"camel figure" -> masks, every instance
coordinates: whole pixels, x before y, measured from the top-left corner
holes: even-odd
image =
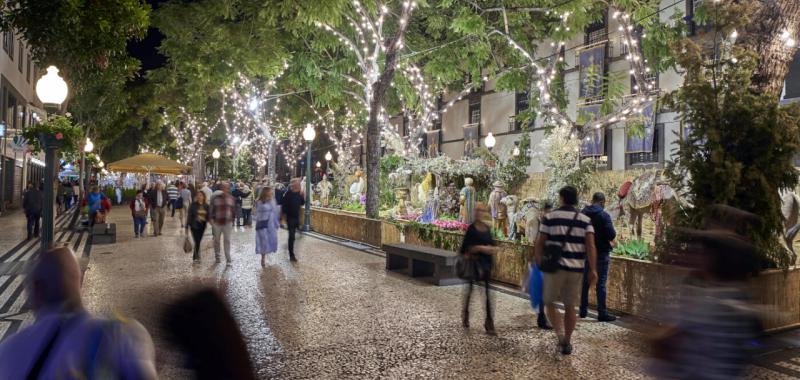
[[[512,220],[509,239],[514,240],[520,240],[524,236],[528,242],[533,243],[538,236],[540,213],[540,207],[537,201],[532,198],[525,198],[520,204]]]
[[[645,214],[651,214],[656,223],[655,240],[660,239],[663,234],[664,223],[663,218],[663,212],[666,207],[670,207],[676,204],[680,207],[684,207],[682,200],[661,173],[654,171],[648,171],[622,185],[618,194],[620,200],[609,207],[608,211],[614,221],[627,214],[630,233],[638,239],[642,239],[642,224]]]

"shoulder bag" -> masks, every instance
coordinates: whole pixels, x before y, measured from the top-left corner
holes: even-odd
[[[549,273],[553,273],[559,271],[559,264],[563,251],[565,243],[563,240],[560,244],[553,244],[545,245],[543,255],[541,261],[541,267],[539,268],[542,272]],[[573,222],[568,229],[564,238],[565,241],[571,234],[572,229],[579,214],[580,213],[576,211],[572,220]]]

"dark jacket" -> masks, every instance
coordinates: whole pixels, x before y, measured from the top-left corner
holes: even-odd
[[[611,219],[610,215],[597,205],[590,205],[580,211],[591,219],[591,223],[595,231],[595,243],[598,255],[608,255],[611,251],[612,248],[610,242],[616,238],[616,232]]]
[[[287,220],[299,220],[300,210],[301,206],[305,205],[305,201],[303,197],[300,192],[296,192],[288,191],[283,196],[280,203],[281,207],[281,213],[285,215]]]
[[[24,193],[23,198],[23,208],[26,214],[40,214],[42,211],[42,205],[43,201],[42,192],[34,187]]]
[[[188,207],[187,225],[186,223],[187,228],[190,228],[195,230],[204,229],[210,217],[210,209],[207,203],[201,204],[194,202]],[[205,210],[206,214],[206,220],[201,222],[197,219],[198,215],[198,211],[201,207]]]
[[[150,206],[153,208],[158,208],[157,199],[158,190],[150,190],[145,196],[149,202]],[[163,205],[160,207],[166,207],[169,202],[169,198],[168,194],[166,190],[161,190],[162,196]]]

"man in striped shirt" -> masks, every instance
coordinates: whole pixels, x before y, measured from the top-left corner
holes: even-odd
[[[559,263],[559,268],[556,272],[544,273],[543,296],[547,318],[553,326],[559,341],[559,348],[562,354],[569,355],[572,351],[571,338],[577,319],[575,307],[579,305],[585,263],[589,265],[588,278],[593,286],[597,281],[596,262],[596,253],[594,239],[594,230],[589,217],[579,212],[575,207],[578,203],[578,190],[570,185],[559,190],[560,207],[546,215],[540,224],[540,231],[535,248],[536,263],[540,267],[545,246],[554,245],[562,247],[562,253]],[[563,302],[565,312],[563,318],[556,309],[555,302]]]
[[[175,214],[175,209],[176,201],[179,195],[179,190],[174,182],[169,182],[166,189],[169,199],[169,207],[171,211],[171,217],[174,218]]]

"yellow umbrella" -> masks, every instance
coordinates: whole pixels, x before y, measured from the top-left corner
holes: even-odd
[[[144,153],[121,160],[107,165],[108,170],[120,172],[143,173],[170,174],[176,175],[179,174],[188,174],[192,171],[190,166],[184,165],[172,160],[154,153]]]

